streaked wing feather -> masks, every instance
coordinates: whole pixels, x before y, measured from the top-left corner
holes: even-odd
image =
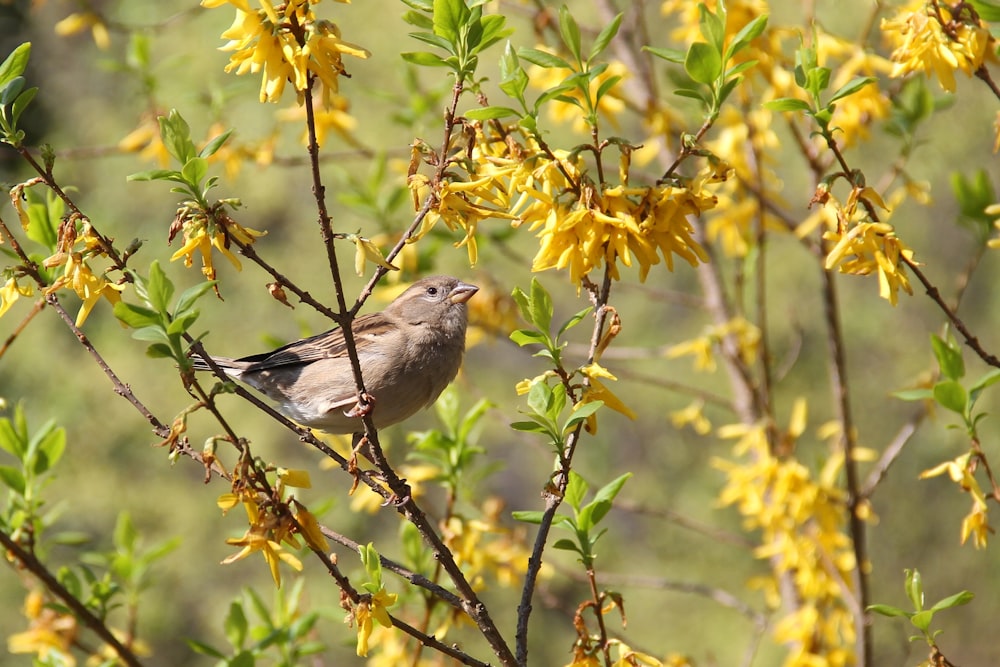
[[[346,345],[343,334],[339,327],[307,338],[293,342],[269,352],[241,358],[235,361],[247,364],[247,370],[253,371],[269,369],[289,365],[296,365],[326,359],[346,356]],[[352,328],[356,338],[383,325],[386,320],[381,313],[371,313],[355,318]]]

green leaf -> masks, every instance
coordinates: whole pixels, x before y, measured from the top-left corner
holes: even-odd
[[[993,369],[983,376],[972,385],[969,390],[970,396],[970,402],[975,402],[978,398],[981,392],[986,388],[1000,381],[1000,369]]]
[[[704,2],[698,5],[699,13],[699,27],[702,34],[708,43],[706,46],[710,46],[721,60],[725,36],[725,28],[724,17],[710,12]],[[716,6],[724,12],[724,6],[719,2]]]
[[[920,388],[918,389],[911,389],[894,392],[890,395],[905,401],[916,401],[932,399],[935,397],[932,389]]]
[[[176,109],[171,109],[167,116],[158,117],[160,128],[161,137],[165,146],[172,155],[183,165],[189,160],[196,155],[193,144],[190,138],[190,129],[186,121]]]
[[[543,381],[533,383],[528,392],[527,404],[530,410],[535,414],[543,417],[547,416],[553,397],[553,391],[551,387]]]
[[[140,328],[133,332],[132,337],[137,340],[156,343],[161,343],[167,345],[171,343],[170,337],[161,324],[154,325]]]
[[[695,81],[706,84],[713,84],[722,72],[722,61],[719,52],[710,45],[702,42],[694,42],[689,48],[684,62],[685,71]]]
[[[601,30],[591,47],[588,60],[592,60],[602,53],[610,42],[617,34],[623,17],[623,13],[618,13],[612,21]]]
[[[482,33],[476,46],[473,50],[473,53],[478,53],[488,48],[503,38],[512,34],[513,30],[505,28],[505,16],[498,14],[492,14],[484,17],[479,21]]]
[[[932,348],[942,374],[947,378],[953,380],[957,380],[963,377],[965,373],[964,362],[962,356],[961,351],[938,336],[932,333]]]
[[[126,181],[141,181],[164,180],[169,180],[182,181],[180,172],[176,170],[160,169],[155,169],[151,170],[143,171],[131,174],[126,177]]]
[[[580,29],[567,6],[562,4],[559,11],[559,27],[561,36],[564,43],[572,56],[579,62],[582,60],[581,39]]]
[[[25,495],[26,483],[23,474],[19,469],[9,466],[0,466],[0,482],[20,496]]]
[[[959,606],[964,605],[972,601],[974,594],[969,591],[965,590],[947,597],[934,604],[931,608],[932,611],[936,611]]]
[[[428,52],[404,52],[400,54],[403,59],[408,62],[419,66],[446,67],[450,65],[445,60],[436,54]]]
[[[593,308],[591,307],[587,307],[574,315],[565,322],[560,328],[557,334],[557,339],[561,337],[565,332],[576,325],[592,312]]]
[[[923,609],[924,597],[922,586],[922,579],[918,570],[914,570],[907,569],[904,571],[905,577],[905,591],[915,611],[919,611]]]
[[[230,129],[213,139],[205,145],[199,153],[199,157],[206,158],[215,154],[226,142],[232,134],[234,130]]]
[[[589,487],[585,480],[575,471],[571,470],[564,495],[564,500],[572,507],[578,511],[582,505],[585,497]]]
[[[113,306],[114,316],[131,328],[139,329],[151,326],[159,326],[161,323],[159,314],[152,310],[144,307],[128,303],[124,301],[120,301]]]
[[[683,64],[686,58],[686,52],[679,49],[657,48],[658,47],[643,46],[642,50],[646,51],[659,58],[678,64]]]
[[[224,629],[227,639],[233,648],[239,649],[243,648],[246,638],[248,627],[247,619],[241,601],[234,601],[230,604],[229,611],[224,620]]]
[[[178,299],[173,311],[173,317],[183,317],[197,300],[216,284],[216,281],[215,280],[205,281],[189,288],[182,292]]]
[[[877,82],[876,77],[858,77],[853,79],[837,90],[829,100],[827,104],[831,104],[860,90],[870,84]]]
[[[795,98],[784,97],[769,101],[764,104],[764,108],[779,112],[790,111],[811,111],[811,106],[805,101]]]
[[[544,514],[542,511],[512,511],[512,518],[518,521],[535,524],[540,524],[543,518]]]
[[[530,330],[522,330],[514,330],[510,335],[510,339],[519,346],[523,346],[533,344],[540,344],[545,345],[548,341],[548,337],[538,331]]]
[[[169,305],[174,291],[174,287],[172,283],[163,271],[158,260],[151,263],[149,274],[147,281],[147,296],[149,304],[152,308],[160,313],[165,313],[169,312]]]
[[[549,294],[538,280],[533,277],[531,282],[530,305],[530,321],[542,332],[548,334],[550,330],[553,313],[553,305]]]
[[[193,323],[198,319],[200,312],[196,309],[192,309],[185,312],[183,316],[174,318],[167,327],[166,332],[169,336],[179,335],[189,330]]]
[[[17,97],[12,106],[11,116],[12,124],[16,126],[20,117],[29,104],[35,97],[38,91],[38,87],[32,87],[23,92]]]
[[[546,68],[559,68],[572,69],[569,63],[560,57],[550,53],[536,49],[530,48],[522,48],[517,51],[518,57],[531,63]]]
[[[226,655],[213,647],[203,642],[191,639],[184,640],[187,644],[194,652],[221,660],[225,659]]]
[[[917,628],[923,632],[926,632],[929,627],[934,615],[933,610],[923,610],[915,613],[910,616],[910,622]]]
[[[563,428],[564,433],[575,427],[579,423],[587,419],[604,405],[604,401],[590,401],[586,403],[578,404],[574,409]]]
[[[463,0],[433,0],[433,19],[434,33],[446,39],[453,44],[457,44],[462,26],[469,20],[470,10]]]
[[[726,51],[726,61],[730,59],[746,47],[753,40],[760,36],[766,28],[768,19],[768,14],[763,14],[756,17],[748,23],[735,35]]]
[[[599,522],[610,508],[613,500],[618,494],[625,483],[632,475],[632,473],[625,473],[604,486],[596,493],[594,502],[607,503],[607,509],[604,509],[599,515],[595,510],[594,523]]]
[[[909,612],[893,606],[881,604],[868,605],[867,610],[885,616],[891,617],[910,616]]]
[[[64,452],[66,445],[66,434],[65,429],[59,428],[53,428],[42,436],[37,446],[36,458],[33,471],[34,475],[40,475],[46,472],[59,462]]]
[[[4,89],[14,79],[22,75],[26,69],[30,56],[31,46],[31,42],[24,42],[17,47],[11,52],[0,66],[0,90]]]
[[[548,433],[548,427],[543,424],[536,421],[518,421],[509,424],[510,428],[519,431],[525,432]]]
[[[952,380],[940,381],[934,386],[933,391],[934,399],[942,406],[961,415],[965,414],[968,397],[964,388],[957,382]]]
[[[465,112],[464,116],[469,119],[474,120],[489,120],[522,115],[517,111],[509,107],[495,106],[489,106],[487,107],[476,108]]]
[[[989,22],[1000,22],[1000,6],[987,0],[971,0],[971,3],[982,20]]]
[[[162,343],[155,343],[147,347],[146,355],[151,358],[174,358],[174,350],[169,345]]]
[[[554,549],[573,551],[583,555],[583,553],[575,542],[565,538],[560,538],[552,545]]]
[[[196,156],[189,159],[182,168],[181,174],[185,181],[193,186],[198,186],[208,173],[208,163],[205,158]]]
[[[452,55],[456,53],[454,44],[445,38],[432,33],[418,32],[416,33],[409,33],[411,37],[441,49]]]

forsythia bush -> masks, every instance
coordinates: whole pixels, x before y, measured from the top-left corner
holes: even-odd
[[[960,308],[975,275],[991,271],[1000,200],[993,191],[1000,134],[1000,89],[994,79],[1000,6],[989,2],[836,3],[772,8],[764,0],[556,3],[509,0],[403,0],[399,3],[202,0],[151,26],[113,5],[22,3],[35,38],[11,45],[0,68],[0,125],[11,206],[0,210],[1,448],[0,480],[7,490],[0,532],[12,578],[23,582],[25,602],[7,649],[44,665],[160,663],[156,652],[219,664],[524,665],[780,665],[800,667],[985,661],[998,655],[957,624],[939,639],[936,613],[997,596],[988,571],[997,448],[984,407],[1000,372],[988,307]],[[367,301],[390,298],[423,274],[467,274],[481,289],[471,300],[466,370],[435,406],[437,427],[407,432],[401,445],[362,414],[353,440],[311,431],[220,374],[195,374],[196,360],[240,349],[258,307],[347,329]],[[211,590],[263,564],[278,593],[270,604],[260,582],[227,591],[224,614],[206,589],[196,621],[158,635],[140,621],[150,607],[172,605],[162,579],[189,532],[151,540],[123,494],[107,547],[85,541],[83,507],[55,502],[70,466],[100,490],[99,471],[66,460],[121,419],[150,428],[160,449],[144,450],[131,482],[185,468],[212,491],[216,503],[184,504],[184,521],[239,523],[238,535],[193,546],[194,554],[226,547],[224,559],[185,564]],[[73,66],[97,68],[86,33],[110,74],[142,85],[132,128],[98,156],[80,155],[66,116],[43,136],[41,108],[56,108],[53,43],[89,53]],[[29,379],[91,365],[120,399],[96,402],[91,430],[68,416],[81,390],[41,396]],[[114,157],[130,164],[126,191],[143,219],[122,199],[100,201],[82,164]],[[269,446],[254,425],[271,422],[333,468],[308,470]],[[406,43],[368,44],[348,28],[357,15],[409,32]],[[653,517],[690,529],[731,548],[683,553]],[[851,359],[908,363],[910,350],[934,361],[921,373],[883,378]],[[922,557],[917,540],[964,544],[965,568]],[[919,565],[927,578],[968,586],[927,607]],[[901,657],[893,619],[904,616],[925,646]],[[42,360],[42,333],[69,330],[75,346]],[[686,478],[697,482],[696,502],[718,525],[682,516]],[[932,163],[957,145],[971,163],[951,175]],[[244,311],[227,340],[219,311],[233,301]],[[348,338],[360,400],[378,412]],[[950,451],[924,446],[942,437],[933,415],[956,430]],[[248,204],[263,191],[288,214],[271,216]],[[964,517],[920,494],[963,498]],[[889,472],[910,462],[924,472],[913,475],[892,487]],[[256,93],[269,118],[237,112]],[[189,25],[221,34],[214,45],[185,32]],[[904,565],[905,609],[891,602]],[[371,73],[375,68],[402,78],[395,90]],[[153,52],[199,61],[197,73]],[[915,516],[924,534],[893,535]],[[905,314],[915,301],[926,307],[919,325]],[[697,596],[690,611],[670,591]],[[217,49],[229,59],[209,74]]]

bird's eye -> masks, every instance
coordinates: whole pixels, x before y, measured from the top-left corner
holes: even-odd
[[[430,296],[436,296],[438,293],[438,288],[434,287],[431,287],[427,288],[427,294]]]

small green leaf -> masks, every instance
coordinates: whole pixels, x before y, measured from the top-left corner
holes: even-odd
[[[169,345],[162,343],[154,343],[147,348],[146,355],[151,358],[174,358],[174,350]]]
[[[553,306],[551,298],[549,294],[537,279],[533,277],[531,283],[530,308],[531,322],[542,332],[547,334],[550,330],[553,313]]]
[[[508,424],[514,430],[525,432],[548,433],[548,428],[544,425],[535,421],[519,421]]]
[[[606,503],[606,509],[598,513],[595,509],[594,523],[599,522],[610,508],[612,502],[628,479],[632,476],[632,473],[625,473],[604,486],[596,492],[594,503],[602,503]]]
[[[542,511],[512,511],[512,516],[515,520],[527,523],[540,524],[543,518],[544,514]]]
[[[142,171],[131,174],[126,177],[126,181],[141,181],[164,180],[173,180],[178,181],[182,180],[180,172],[176,170],[160,169],[154,169],[152,170]]]
[[[874,77],[857,77],[838,89],[829,100],[827,104],[831,104],[860,90],[868,85],[876,82],[878,80]]]
[[[552,544],[553,548],[561,550],[573,551],[578,553],[583,554],[578,545],[570,540],[565,538],[561,538]]]
[[[643,46],[642,50],[646,51],[659,58],[678,64],[683,64],[686,58],[686,52],[679,49],[657,48],[658,47]]]
[[[915,613],[910,616],[910,622],[917,628],[923,632],[927,632],[934,615],[934,611],[930,610],[923,610]]]
[[[914,570],[907,569],[904,571],[905,577],[905,591],[915,611],[919,611],[923,609],[924,597],[922,586],[922,579],[918,570]]]
[[[763,14],[756,17],[748,23],[735,35],[726,51],[726,61],[730,59],[750,44],[753,40],[760,36],[766,28],[768,19],[768,14]]]
[[[565,424],[563,428],[564,433],[575,427],[579,423],[587,419],[604,405],[604,401],[591,401],[577,405]]]
[[[557,335],[557,339],[561,337],[566,331],[575,326],[593,311],[592,307],[588,307],[580,311],[567,320],[560,328]]]
[[[763,106],[767,109],[780,112],[789,111],[811,111],[811,106],[805,101],[795,98],[784,97],[786,98],[780,98],[766,102]]]
[[[211,280],[202,282],[187,289],[180,295],[174,308],[173,313],[173,317],[180,317],[184,316],[197,300],[217,283]]]
[[[239,649],[243,648],[246,638],[248,627],[248,623],[241,601],[233,601],[230,605],[228,613],[225,618],[224,623],[224,631],[227,639],[233,648]]]
[[[543,381],[539,381],[534,383],[530,388],[528,394],[527,403],[532,412],[540,416],[547,416],[548,410],[552,402],[553,390],[548,384]]]
[[[199,153],[199,157],[203,158],[207,158],[215,154],[226,142],[232,134],[234,130],[230,129],[216,137],[206,144]]]
[[[561,5],[559,12],[559,24],[560,32],[563,41],[570,53],[579,63],[582,59],[581,40],[580,30],[567,5]]]
[[[868,605],[867,610],[885,616],[891,617],[910,616],[909,612],[893,606],[881,604]]]
[[[515,330],[510,335],[510,339],[518,345],[523,346],[531,344],[540,344],[545,345],[548,341],[547,336],[537,331],[531,330]]]
[[[470,11],[464,0],[433,0],[433,19],[434,33],[446,39],[453,44],[458,42],[460,33],[470,16]]]
[[[406,61],[413,64],[421,66],[443,67],[450,66],[445,60],[436,54],[428,52],[404,52],[399,55]]]
[[[577,473],[571,470],[564,495],[564,500],[572,507],[578,510],[582,506],[584,497],[585,497],[589,487],[585,480]]]
[[[6,486],[18,495],[23,496],[26,489],[25,479],[22,473],[19,469],[9,466],[0,466],[0,481]]]
[[[918,389],[911,389],[894,392],[890,395],[905,401],[916,401],[934,399],[934,394],[932,389],[920,388]]]
[[[932,348],[942,374],[947,378],[953,380],[961,379],[965,374],[964,362],[962,356],[961,351],[948,342],[936,335],[932,334]]]
[[[704,2],[698,5],[699,13],[699,28],[701,33],[705,38],[708,46],[712,47],[716,54],[721,58],[725,36],[725,17],[710,12]],[[724,12],[724,5],[717,3],[717,8]]]
[[[128,303],[124,301],[119,301],[113,308],[114,316],[131,328],[139,329],[151,326],[159,326],[161,322],[159,314],[152,310],[144,307]]]
[[[931,608],[932,611],[936,611],[959,606],[964,605],[972,601],[975,595],[971,592],[966,590],[947,597],[934,604]]]
[[[509,107],[495,106],[488,106],[469,110],[464,114],[466,118],[479,121],[497,119],[522,115],[517,111]]]
[[[722,61],[719,52],[710,45],[702,42],[695,42],[689,47],[684,64],[685,70],[692,79],[700,83],[711,84],[718,78],[722,71]]]
[[[174,286],[162,269],[158,261],[153,261],[150,266],[149,275],[147,281],[147,297],[152,308],[160,313],[165,313],[169,312],[169,306],[174,290]]]
[[[612,21],[601,30],[591,47],[588,60],[593,60],[602,53],[610,42],[616,35],[619,29],[623,17],[623,13],[618,13]]]
[[[0,90],[4,89],[13,79],[22,75],[26,69],[30,56],[31,46],[31,42],[24,42],[17,47],[11,52],[0,66]]]
[[[968,397],[964,388],[957,382],[952,380],[940,381],[934,386],[933,391],[934,398],[939,404],[948,409],[961,415],[965,414]]]
[[[185,181],[193,186],[198,186],[208,173],[208,163],[206,158],[196,156],[189,159],[184,165],[181,171],[181,174]]]
[[[517,51],[519,58],[544,68],[559,68],[572,69],[569,63],[560,57],[550,53],[536,49],[528,48],[522,48]]]
[[[190,138],[190,128],[179,112],[175,109],[171,109],[167,116],[158,117],[160,128],[161,137],[166,148],[182,165],[196,155],[193,144]]]

